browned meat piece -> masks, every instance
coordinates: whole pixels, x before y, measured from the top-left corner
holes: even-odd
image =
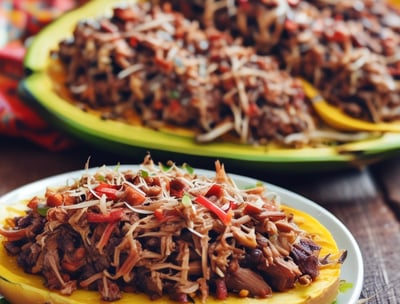
[[[259,268],[269,284],[274,290],[284,291],[293,287],[298,278],[301,274],[301,272],[296,264],[292,260],[279,257],[275,259],[273,263],[267,266],[260,265]]]
[[[250,297],[264,298],[268,297],[272,295],[272,290],[271,288],[261,275],[250,269],[241,267],[236,262],[232,262],[229,269],[225,279],[228,290],[238,292],[242,290],[248,291]]]
[[[122,298],[122,294],[118,285],[114,282],[108,279],[98,280],[98,289],[101,295],[102,300],[111,302],[116,301]]]
[[[293,246],[290,254],[293,258],[294,262],[299,266],[300,271],[304,274],[308,274],[313,280],[317,277],[319,273],[319,253],[321,248],[309,239],[302,238],[297,242]]]

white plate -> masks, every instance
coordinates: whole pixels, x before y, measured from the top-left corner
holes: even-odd
[[[322,223],[332,234],[339,248],[343,249],[347,249],[348,253],[346,260],[342,267],[341,280],[353,285],[349,290],[340,293],[335,304],[356,304],[362,289],[364,272],[362,255],[357,242],[349,231],[335,216],[319,205],[297,194],[277,186],[267,183],[265,183],[269,191],[275,192],[281,197],[281,201],[286,205],[290,206],[308,213]],[[46,187],[63,185],[68,180],[72,180],[81,176],[84,171],[79,170],[50,177],[28,184],[10,192],[0,198],[0,214],[4,214],[5,206],[14,204],[22,201],[35,195],[43,194]],[[241,189],[247,186],[252,186],[259,181],[254,179],[233,174],[228,174]],[[195,172],[202,175],[214,176],[215,172],[195,168]],[[135,170],[139,167],[135,165],[121,165],[118,170],[123,170],[130,169]],[[95,171],[99,168],[91,168],[90,171]]]

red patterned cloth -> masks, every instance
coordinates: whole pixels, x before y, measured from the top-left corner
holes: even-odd
[[[17,88],[19,81],[23,76],[23,61],[27,39],[33,36],[37,33],[46,25],[66,11],[81,5],[85,1],[73,0],[2,0],[0,3],[0,133],[9,136],[14,136],[23,137],[53,151],[65,149],[74,143],[63,134],[55,130],[49,125],[36,113],[23,102],[18,94]]]

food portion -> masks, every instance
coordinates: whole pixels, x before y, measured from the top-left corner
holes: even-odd
[[[82,19],[73,28],[72,36],[61,41],[51,53],[50,70],[61,71],[63,88],[55,86],[61,96],[85,110],[109,119],[169,132],[175,128],[189,130],[196,142],[205,143],[218,141],[254,145],[273,144],[270,146],[295,147],[335,145],[378,135],[373,133],[346,133],[334,125],[327,126],[325,116],[316,114],[299,78],[305,79],[317,88],[324,99],[350,116],[375,123],[398,121],[400,110],[400,101],[397,82],[397,50],[399,31],[395,24],[397,13],[385,2],[361,2],[357,5],[338,2],[334,5],[327,1],[205,1],[155,0],[144,3],[128,3],[124,6],[115,6],[110,13],[94,18]]]
[[[52,54],[61,62],[66,74],[66,87],[73,98],[91,108],[103,112],[103,117],[127,120],[133,109],[144,125],[157,128],[170,124],[194,130],[198,142],[208,142],[229,136],[232,140],[246,144],[274,142],[287,145],[305,145],[312,141],[310,134],[314,132],[317,124],[300,82],[281,70],[275,58],[256,55],[254,49],[241,46],[229,35],[213,29],[201,30],[198,23],[184,18],[180,13],[172,12],[168,6],[159,7],[139,4],[125,7],[115,7],[111,16],[79,23],[74,30],[72,38],[61,42],[58,50]],[[287,137],[293,134],[303,134],[294,140]]]
[[[351,116],[378,123],[394,121],[400,119],[400,88],[398,84],[399,76],[398,67],[400,63],[400,59],[397,55],[400,38],[398,30],[385,23],[384,19],[391,20],[394,16],[400,21],[400,15],[383,1],[367,1],[346,6],[345,1],[339,1],[335,7],[324,2],[315,8],[311,5],[306,6],[296,14],[298,19],[308,20],[308,26],[304,27],[300,26],[284,39],[283,43],[284,47],[283,59],[287,67],[296,75],[300,75],[308,79],[318,88],[325,99],[337,106]],[[309,13],[305,19],[305,11]]]
[[[267,190],[261,182],[241,189],[226,173],[223,165],[217,161],[215,165],[215,176],[200,175],[185,163],[181,168],[173,163],[157,165],[147,156],[137,169],[121,170],[102,167],[95,171],[88,171],[64,185],[48,187],[43,193],[27,200],[28,211],[13,218],[5,218],[0,233],[0,239],[5,250],[0,250],[0,267],[8,259],[9,268],[2,269],[0,276],[0,292],[16,298],[23,296],[16,291],[22,283],[30,286],[27,290],[46,296],[48,292],[40,293],[41,288],[55,291],[63,296],[79,303],[84,289],[90,293],[86,299],[97,293],[103,301],[144,300],[140,295],[145,294],[148,299],[186,303],[191,301],[206,302],[222,300],[239,301],[244,298],[267,299],[271,303],[285,299],[286,303],[331,303],[337,295],[341,264],[346,256],[346,251],[339,250],[329,232],[315,219],[299,211],[282,205],[278,195]],[[15,260],[28,277],[35,275],[43,277],[43,287],[36,283],[33,288],[13,264]]]
[[[400,11],[385,0],[373,1],[284,0],[270,1],[252,0],[236,1],[214,0],[209,1],[203,0],[192,1],[172,0],[173,7],[188,17],[200,21],[205,28],[213,27],[230,32],[234,37],[242,37],[244,44],[254,46],[259,53],[275,56],[280,59],[282,65],[291,75],[304,77],[316,86],[327,101],[339,107],[351,116],[374,122],[388,122],[400,119],[399,69],[400,59],[398,55],[400,37],[399,33]],[[155,0],[154,3],[165,3],[171,1],[161,1]]]

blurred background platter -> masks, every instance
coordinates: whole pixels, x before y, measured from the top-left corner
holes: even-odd
[[[21,94],[29,105],[38,110],[44,118],[60,129],[78,139],[106,150],[127,155],[138,152],[149,151],[157,151],[161,153],[183,155],[195,158],[221,158],[224,162],[247,167],[276,169],[281,170],[312,170],[335,169],[352,166],[358,167],[373,163],[397,153],[400,148],[400,134],[392,133],[380,134],[365,140],[347,143],[315,147],[295,148],[280,147],[271,145],[249,145],[230,142],[216,142],[204,144],[196,143],[190,131],[185,131],[175,128],[157,130],[138,125],[130,125],[122,122],[103,119],[98,115],[82,110],[57,94],[54,89],[54,80],[47,70],[50,58],[50,51],[57,49],[58,42],[70,36],[76,23],[83,18],[100,16],[109,13],[112,6],[121,1],[98,0],[90,2],[81,8],[69,12],[50,24],[37,34],[29,46],[25,59],[24,66],[28,75],[21,83],[19,88]]]

